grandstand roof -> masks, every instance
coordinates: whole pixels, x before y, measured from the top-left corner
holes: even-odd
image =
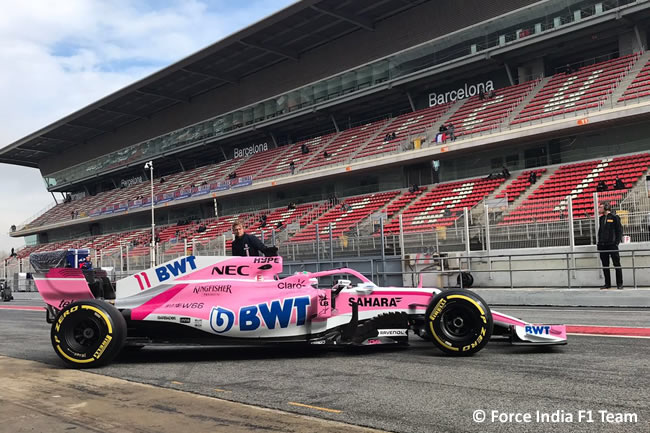
[[[302,54],[354,31],[373,31],[375,23],[431,0],[302,0],[167,67],[65,117],[11,144],[0,150],[0,162],[37,168],[40,160],[117,129],[136,120],[145,119],[160,111],[180,103],[188,102],[199,95],[219,87],[234,85],[241,79],[283,61],[298,59]]]

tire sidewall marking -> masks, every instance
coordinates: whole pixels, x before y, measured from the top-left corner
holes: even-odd
[[[436,332],[434,324],[435,319],[442,313],[447,306],[447,300],[456,299],[461,299],[470,302],[478,311],[483,324],[487,324],[487,318],[484,309],[474,300],[469,297],[462,295],[449,295],[440,299],[440,300],[436,305],[429,316],[429,326],[433,336],[439,344],[453,351],[467,351],[481,344],[487,332],[486,326],[481,326],[478,336],[472,343],[465,345],[460,349],[451,345],[439,337]]]
[[[55,326],[55,332],[54,337],[57,351],[68,360],[72,362],[85,364],[99,360],[108,347],[110,346],[113,339],[113,329],[111,321],[107,315],[97,307],[90,305],[75,305],[66,310],[62,313]],[[91,357],[85,359],[81,359],[80,354],[74,351],[66,345],[62,348],[59,334],[62,325],[67,317],[79,310],[79,306],[83,310],[89,310],[99,319],[103,320],[107,330],[106,335]]]

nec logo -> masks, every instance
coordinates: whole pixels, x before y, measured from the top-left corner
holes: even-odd
[[[156,273],[159,281],[162,282],[174,277],[184,274],[188,271],[196,269],[195,256],[187,256],[168,264],[164,265],[160,267],[156,268]]]
[[[550,326],[544,326],[526,325],[525,328],[525,332],[528,334],[542,335],[546,334],[547,335],[549,334]]]
[[[250,275],[246,270],[250,266],[243,265],[239,266],[233,265],[229,265],[225,266],[216,266],[212,268],[212,275],[216,274],[221,275],[227,275],[236,276],[234,275],[246,276]]]

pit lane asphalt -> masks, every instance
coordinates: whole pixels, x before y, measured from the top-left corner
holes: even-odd
[[[406,349],[326,350],[322,347],[286,346],[242,348],[178,348],[148,347],[138,352],[124,354],[116,362],[93,373],[244,403],[395,432],[535,432],[544,431],[589,432],[650,432],[650,339],[580,336],[570,336],[568,346],[540,348],[518,347],[494,341],[472,358],[449,358],[418,337],[411,337],[411,347]],[[49,342],[49,328],[42,312],[0,310],[0,355],[32,360],[63,368]],[[650,311],[643,309],[504,308],[496,310],[533,322],[650,327]],[[532,423],[499,422],[490,420],[492,411],[532,414]],[[637,414],[637,422],[617,424],[602,422],[599,410]],[[565,422],[535,422],[536,412],[560,415]],[[577,422],[578,410],[592,411],[594,423]],[[481,424],[472,420],[475,410],[486,410],[488,419]],[[290,404],[297,403],[342,411],[333,413]],[[33,302],[22,301],[11,305],[39,305]],[[568,414],[573,415],[573,422],[567,422]]]

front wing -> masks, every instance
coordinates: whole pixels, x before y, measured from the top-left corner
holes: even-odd
[[[505,327],[510,330],[511,343],[515,345],[563,345],[567,343],[566,325],[548,324],[534,324],[528,323],[516,318],[498,312],[493,310],[492,315],[495,326]]]

